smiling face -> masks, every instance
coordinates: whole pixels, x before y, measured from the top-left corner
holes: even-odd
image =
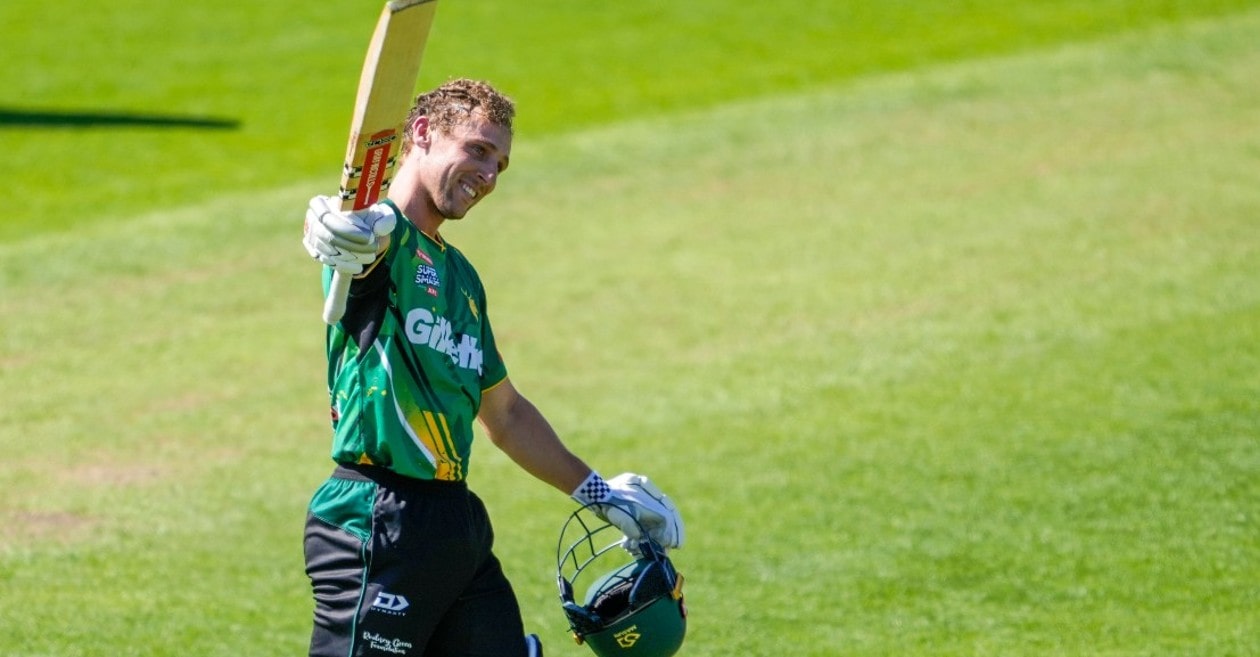
[[[460,219],[475,205],[496,188],[499,176],[508,166],[513,135],[514,102],[486,82],[462,78],[449,81],[437,88],[419,95],[406,120],[407,132],[401,146],[401,160],[389,189],[388,196],[415,226],[433,238],[446,219]]]
[[[491,122],[480,112],[474,111],[467,121],[459,123],[446,130],[428,129],[426,135],[427,145],[421,158],[419,172],[420,184],[429,197],[431,208],[443,219],[461,219],[477,203],[495,189],[499,177],[509,164],[512,136],[511,129]]]

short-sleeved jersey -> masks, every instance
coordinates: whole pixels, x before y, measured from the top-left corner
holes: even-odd
[[[486,295],[477,272],[459,250],[441,240],[427,236],[411,224],[391,202],[398,221],[383,259],[363,278],[353,281],[343,321],[327,329],[328,381],[334,428],[332,458],[339,463],[372,463],[414,478],[458,481],[467,478],[475,420],[483,392],[503,381],[508,374],[496,347],[486,309]],[[327,293],[332,270],[325,270],[324,280]]]

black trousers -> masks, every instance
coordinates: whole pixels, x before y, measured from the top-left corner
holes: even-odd
[[[416,480],[377,466],[340,466],[313,496],[306,525],[304,551],[315,602],[314,625],[310,647],[310,657],[526,657],[527,651],[518,601],[492,550],[493,531],[483,503],[462,483]]]

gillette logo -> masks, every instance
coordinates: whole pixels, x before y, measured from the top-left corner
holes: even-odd
[[[423,345],[449,356],[459,368],[475,370],[478,374],[482,373],[483,355],[476,338],[468,335],[455,336],[451,323],[446,318],[437,316],[423,308],[414,308],[407,314],[404,328],[407,339],[414,345]]]

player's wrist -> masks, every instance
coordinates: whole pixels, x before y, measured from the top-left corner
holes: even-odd
[[[582,505],[606,502],[612,495],[611,488],[598,472],[592,470],[579,486],[570,493],[571,498]]]

